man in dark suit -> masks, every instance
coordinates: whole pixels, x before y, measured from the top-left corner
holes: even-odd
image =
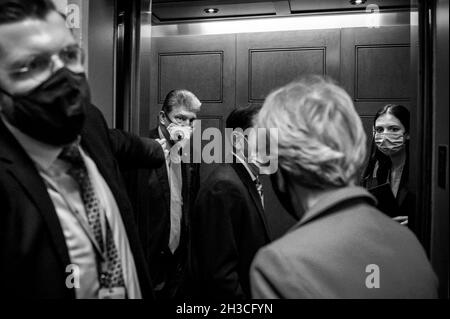
[[[82,53],[69,30],[65,26],[65,21],[49,0],[0,0],[0,132],[0,284],[2,297],[25,298],[153,298],[153,290],[131,207],[125,192],[118,166],[118,161],[129,166],[154,167],[164,163],[163,150],[155,140],[145,140],[119,131],[109,130],[100,111],[89,103],[89,89],[84,73]]]
[[[257,250],[269,242],[271,238],[263,207],[262,185],[259,181],[259,170],[255,164],[249,162],[248,128],[252,126],[252,120],[259,110],[258,106],[252,105],[245,108],[237,109],[232,112],[227,119],[226,124],[227,128],[233,129],[232,145],[234,162],[230,164],[222,164],[215,170],[211,174],[202,185],[195,203],[192,224],[192,258],[194,273],[194,286],[196,290],[195,297],[211,299],[241,299],[250,298],[249,273],[250,264]]]
[[[179,157],[179,153],[191,146],[189,142],[193,129],[193,124],[202,104],[192,92],[181,89],[169,91],[166,97],[158,118],[159,125],[150,131],[149,137],[160,141],[164,148],[166,156],[166,164],[152,170],[139,170],[137,179],[128,183],[129,187],[130,195],[135,203],[140,235],[148,261],[157,299],[179,299],[185,296],[188,270],[190,216],[191,209],[199,187],[199,164],[188,160],[184,161],[185,157]]]

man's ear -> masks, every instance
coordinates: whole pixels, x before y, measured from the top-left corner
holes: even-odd
[[[165,125],[166,116],[164,112],[162,111],[160,111],[158,115],[158,118],[159,122],[161,125]]]
[[[404,137],[406,140],[410,140],[410,137],[409,133],[405,133],[404,136]]]

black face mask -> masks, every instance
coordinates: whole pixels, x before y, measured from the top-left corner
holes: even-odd
[[[2,111],[5,117],[10,123],[21,131],[29,136],[47,144],[58,146],[64,145],[73,142],[80,133],[84,125],[86,104],[90,101],[89,87],[84,73],[75,73],[66,68],[62,68],[57,71],[48,79],[30,92],[24,95],[12,95],[0,89],[4,93],[12,98],[14,104],[12,108],[7,108]]]
[[[283,191],[280,189],[278,185],[277,174],[281,174],[286,181],[284,174],[280,169],[275,173],[270,175],[272,187],[279,201],[282,205],[285,210],[296,220],[299,220],[300,218],[297,213],[295,208],[293,207],[290,196],[287,190],[287,189]]]

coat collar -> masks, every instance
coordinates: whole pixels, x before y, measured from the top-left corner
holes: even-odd
[[[317,203],[306,212],[302,217],[299,222],[292,227],[293,230],[309,222],[314,219],[321,217],[325,214],[331,209],[341,204],[350,200],[357,199],[361,199],[366,201],[371,204],[376,204],[376,199],[365,189],[361,187],[357,186],[350,186],[348,187],[340,188],[326,193],[318,198]]]
[[[170,188],[168,180],[168,173],[166,164],[166,160],[165,160],[163,165],[157,168],[155,168],[155,172],[160,182],[164,199],[168,208],[170,209]],[[149,138],[156,139],[160,138],[159,133],[158,126],[149,131]]]
[[[47,226],[61,263],[61,269],[65,269],[68,264],[70,264],[70,260],[63,232],[53,204],[48,194],[47,189],[34,163],[20,144],[6,127],[2,121],[0,121],[0,161],[5,164],[5,167],[20,184],[27,195],[37,207],[37,210],[41,215]]]
[[[53,146],[39,141],[23,133],[12,125],[8,123],[5,119],[0,116],[0,120],[3,120],[3,123],[5,126],[19,143],[34,162],[38,164],[38,166],[46,170],[52,165],[59,155],[63,148],[62,146]]]
[[[153,129],[149,131],[149,137],[154,139],[159,138],[158,126]]]

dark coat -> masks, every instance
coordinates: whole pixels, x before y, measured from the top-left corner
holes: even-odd
[[[255,185],[245,167],[239,163],[223,164],[216,168],[202,185],[195,203],[192,227],[192,258],[195,280],[193,285],[196,289],[195,297],[211,299],[244,299],[250,297],[249,274],[250,265],[254,256],[258,249],[269,242],[271,237],[269,229],[259,195]]]
[[[395,197],[396,206],[389,211],[382,209],[380,209],[391,217],[400,216],[408,216],[409,220],[408,225],[413,227],[416,208],[416,196],[410,189],[408,186],[408,165],[405,165],[401,178],[399,188],[396,196]],[[370,191],[371,189],[384,184],[389,183],[390,177],[389,171],[385,171],[379,168],[375,177],[372,172],[362,179],[361,185]],[[385,199],[377,194],[377,200],[380,208],[385,206],[382,205]]]
[[[65,284],[67,275],[65,267],[71,263],[63,232],[53,204],[45,185],[32,160],[0,120],[0,275],[0,295],[12,298],[75,298],[74,289],[68,289]],[[126,163],[126,166],[153,166],[163,164],[164,156],[161,148],[154,140],[145,145],[139,138],[121,132],[108,130],[106,123],[100,111],[93,106],[88,106],[86,122],[82,134],[81,145],[93,160],[113,193],[120,211],[135,263],[143,298],[153,298],[152,286],[147,266],[139,239],[131,205],[126,194],[118,166],[117,160]]]
[[[140,237],[144,246],[146,256],[157,296],[162,299],[182,298],[185,293],[185,285],[189,271],[188,266],[190,239],[190,216],[194,200],[198,191],[200,180],[199,163],[182,163],[182,196],[183,200],[180,243],[174,255],[168,247],[170,232],[170,190],[167,169],[165,164],[158,168],[141,170],[128,175],[128,188],[137,216]],[[156,128],[149,132],[149,137],[154,139],[159,138],[158,129]]]

